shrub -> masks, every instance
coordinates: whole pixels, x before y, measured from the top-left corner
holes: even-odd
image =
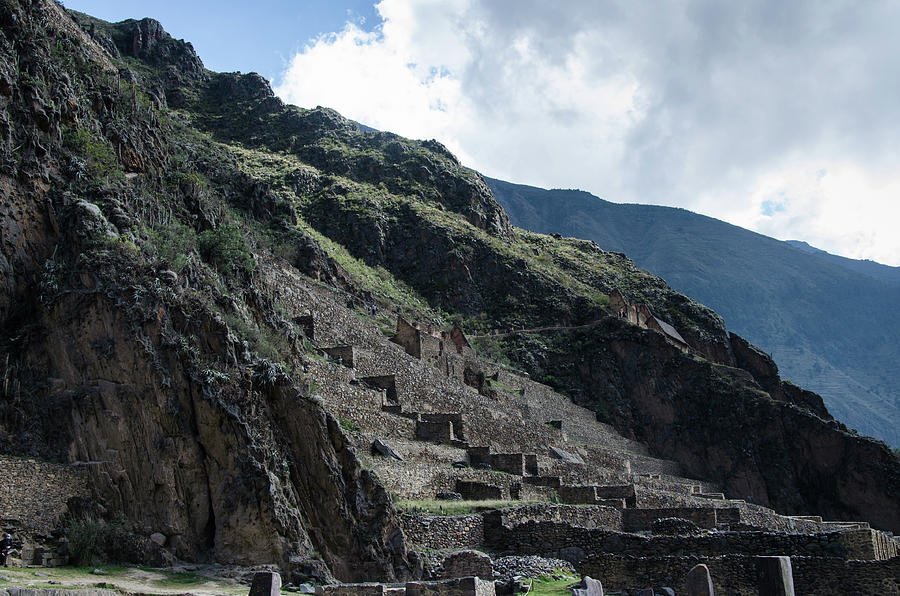
[[[89,517],[82,519],[73,519],[68,522],[65,533],[68,543],[72,563],[81,566],[93,565],[103,552],[103,545],[109,530],[106,524]]]
[[[171,270],[179,274],[190,261],[191,254],[195,247],[197,240],[194,230],[188,226],[177,222],[173,222],[169,225],[149,230],[149,236],[157,257]]]
[[[247,248],[245,239],[239,227],[234,224],[227,224],[212,230],[207,230],[198,235],[197,242],[199,250],[204,259],[217,269],[234,270],[240,270],[250,272],[254,270],[256,264],[253,256]]]

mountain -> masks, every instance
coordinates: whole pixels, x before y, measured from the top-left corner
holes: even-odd
[[[661,276],[675,288],[712,307],[723,316],[729,327],[772,354],[784,376],[821,394],[830,411],[842,421],[861,432],[900,446],[900,371],[895,364],[900,354],[900,292],[898,268],[839,257],[796,243],[778,241],[729,224],[681,209],[644,205],[611,203],[583,191],[542,189],[486,179],[515,225],[545,233],[557,233],[592,240],[606,250],[624,252],[640,266]]]
[[[851,259],[837,255],[832,254],[820,249],[814,247],[803,241],[792,240],[788,240],[787,243],[808,253],[817,255],[820,258],[848,269],[891,284],[900,284],[900,267],[887,266],[870,260],[865,260]]]
[[[549,552],[581,564],[588,556],[618,557],[626,539],[629,553],[652,556],[661,569],[679,535],[635,536],[625,530],[625,516],[644,528],[675,514],[699,520],[705,530],[678,548],[690,555],[791,552],[849,580],[860,575],[818,555],[879,558],[865,572],[890,573],[893,541],[865,525],[900,532],[900,459],[882,442],[857,435],[832,418],[818,395],[781,379],[770,357],[726,328],[721,316],[626,258],[591,241],[540,234],[514,227],[480,174],[463,166],[441,143],[366,130],[331,109],[285,106],[259,74],[209,72],[188,42],[174,39],[153,18],[106,23],[47,0],[0,0],[0,447],[2,521],[29,545],[27,560],[93,562],[96,548],[108,559],[158,566],[180,561],[275,567],[296,582],[433,580],[452,567],[412,538],[416,523],[425,537],[482,541],[576,517],[550,532],[560,540]],[[493,518],[433,519],[400,510],[405,499],[426,500],[436,509],[463,495],[511,510]],[[490,550],[534,555],[512,536]],[[570,548],[587,530],[594,544]],[[815,516],[866,523],[835,524]]]

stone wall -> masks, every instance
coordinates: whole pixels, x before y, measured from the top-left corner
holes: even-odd
[[[460,493],[465,500],[495,500],[502,499],[506,496],[502,487],[497,485],[484,482],[464,480],[457,480],[455,490]]]
[[[623,591],[630,588],[645,588],[650,582],[655,587],[669,586],[678,594],[687,594],[686,575],[696,564],[705,563],[709,569],[716,594],[725,594],[729,596],[758,596],[755,557],[735,556],[707,557],[686,556],[640,557],[605,554],[591,557],[582,562],[578,567],[579,573],[599,579],[607,590]]]
[[[435,582],[416,582],[406,583],[405,596],[495,596],[495,589],[494,582],[483,580],[473,577]]]
[[[564,485],[557,488],[559,497],[562,502],[568,504],[593,504],[597,502],[597,494],[595,486],[572,486]]]
[[[630,532],[649,530],[654,521],[665,518],[678,518],[687,520],[692,522],[701,528],[712,529],[717,528],[717,510],[713,508],[667,508],[663,509],[625,509],[622,513],[624,530]]]
[[[449,421],[436,421],[434,422],[422,420],[416,421],[416,438],[425,441],[431,441],[441,443],[450,443],[454,441],[455,437],[453,427],[453,423]]]
[[[869,528],[864,529],[846,530],[836,533],[839,537],[839,541],[847,548],[848,552],[852,554],[849,558],[860,560],[887,560],[898,556],[898,543],[883,533]]]
[[[685,577],[694,564],[703,563],[709,567],[716,593],[738,596],[758,596],[756,558],[752,556],[734,555],[713,557],[671,556],[645,558],[608,554],[589,557],[579,567],[580,573],[599,578],[606,589],[619,590],[646,586],[650,577],[654,586],[669,586],[678,594],[686,593]],[[795,591],[797,595],[830,594],[871,594],[900,595],[900,556],[886,561],[858,561],[827,557],[795,557],[791,558]]]
[[[455,516],[431,516],[412,514],[402,514],[401,519],[403,531],[408,543],[420,548],[437,549],[467,548],[481,546],[484,542],[484,520],[481,514],[475,514]]]
[[[574,527],[563,523],[543,522],[526,522],[510,527],[487,524],[485,528],[486,545],[504,553],[513,545],[517,554],[531,554],[564,559],[576,564],[589,555],[596,553],[616,553],[646,557],[694,555],[708,557],[739,553],[750,555],[826,556],[845,558],[862,558],[872,548],[844,542],[841,533],[805,534],[780,534],[760,532],[721,532],[696,536],[648,536]]]
[[[323,348],[323,351],[330,357],[339,362],[344,366],[350,368],[354,368],[355,356],[355,348],[352,346],[336,346]]]
[[[60,517],[67,511],[67,500],[74,496],[88,497],[90,494],[87,483],[87,465],[80,466],[56,464],[27,459],[0,456],[0,518],[7,520],[16,520],[21,527],[45,533],[56,527]]]
[[[582,528],[599,528],[609,530],[618,531],[622,529],[622,511],[611,507],[592,505],[581,506],[573,505],[537,504],[487,512],[483,514],[485,521],[485,526],[491,528],[499,526],[510,528],[526,523],[541,521],[551,521]]]
[[[831,558],[821,559],[802,557],[792,557],[792,564],[795,588],[798,594],[859,594],[900,595],[900,557],[895,557],[889,560],[871,561],[845,560]]]
[[[491,455],[491,467],[495,470],[519,476],[524,476],[525,472],[525,462],[523,453],[496,453]]]
[[[461,414],[457,413],[445,413],[423,412],[419,415],[422,421],[434,423],[451,423],[454,437],[460,440],[465,440],[465,426]]]

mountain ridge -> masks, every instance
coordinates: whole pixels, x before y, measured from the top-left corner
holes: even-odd
[[[891,389],[899,379],[890,365],[900,343],[893,330],[900,329],[900,319],[892,305],[900,302],[900,291],[896,286],[847,266],[846,260],[808,253],[793,245],[708,217],[677,208],[611,203],[583,191],[550,191],[488,179],[493,191],[516,225],[546,233],[555,232],[594,240],[604,248],[626,253],[641,266],[659,274],[675,287],[717,310],[734,330],[772,353],[785,375],[820,392],[835,416],[863,432],[899,444],[900,399]],[[869,313],[878,313],[879,322],[873,322]]]

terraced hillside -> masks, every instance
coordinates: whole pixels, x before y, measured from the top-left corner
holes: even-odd
[[[889,537],[865,528],[900,529],[900,463],[884,444],[857,436],[830,418],[819,397],[781,380],[772,360],[726,329],[719,316],[618,255],[587,241],[535,234],[513,227],[479,174],[461,166],[439,143],[364,131],[332,110],[284,106],[259,75],[208,72],[189,44],[172,38],[152,19],[108,24],[44,0],[0,0],[0,155],[2,285],[0,289],[0,452],[35,471],[23,492],[47,491],[52,474],[65,497],[44,503],[53,527],[33,525],[34,509],[19,491],[4,496],[6,526],[26,541],[17,558],[51,564],[93,556],[159,566],[179,560],[277,567],[293,581],[400,581],[435,575],[414,524],[445,523],[402,516],[400,503],[454,492],[478,500],[538,502],[540,515],[520,514],[559,540],[546,548],[581,565],[623,541],[648,555],[673,546],[662,539],[633,537],[662,515],[686,516],[709,530],[735,532],[685,542],[683,552],[705,557],[772,550],[817,558],[826,547],[842,561],[870,557],[872,574],[834,567],[833,576],[875,582],[894,562]],[[469,519],[473,539],[497,553],[517,542],[534,551],[545,549],[500,518]],[[69,548],[89,529],[94,552]],[[852,528],[820,522],[816,517],[861,520]],[[553,501],[574,501],[594,509],[552,508]],[[777,530],[755,538],[742,530]]]

